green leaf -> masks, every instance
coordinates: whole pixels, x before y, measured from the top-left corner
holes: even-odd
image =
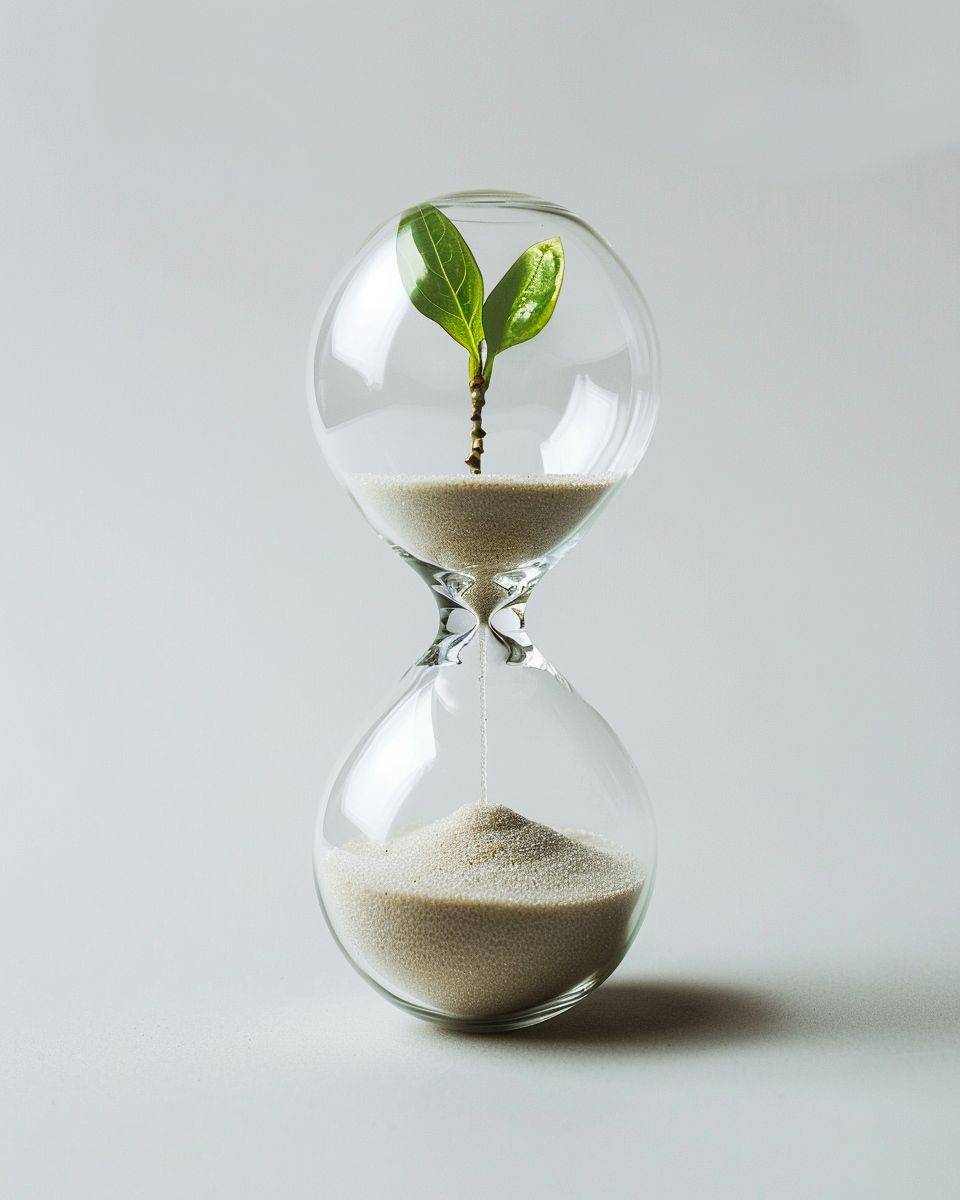
[[[487,378],[496,354],[530,339],[542,330],[552,316],[562,284],[564,271],[564,254],[561,239],[557,237],[531,246],[516,260],[490,294],[483,305],[482,318],[487,344]]]
[[[425,316],[434,321],[469,352],[471,376],[476,372],[480,359],[480,344],[484,337],[482,324],[483,280],[474,256],[457,228],[444,214],[431,205],[422,204],[406,213],[400,221],[396,242],[397,261],[404,286],[414,306]]]

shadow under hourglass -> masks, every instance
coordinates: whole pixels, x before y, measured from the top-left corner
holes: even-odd
[[[784,1008],[772,997],[751,989],[705,982],[673,981],[618,981],[607,983],[560,1018],[513,1033],[510,1038],[533,1044],[542,1043],[558,1046],[623,1049],[642,1049],[684,1044],[719,1044],[742,1039],[760,1039],[781,1033],[786,1026]]]

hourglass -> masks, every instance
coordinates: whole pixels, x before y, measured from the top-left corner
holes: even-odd
[[[569,1008],[604,980],[625,955],[649,904],[655,867],[655,833],[648,800],[638,771],[614,731],[537,649],[526,632],[526,605],[538,581],[576,542],[636,467],[652,436],[658,405],[658,359],[652,319],[633,278],[609,246],[583,221],[561,207],[523,195],[478,192],[448,195],[391,218],[371,236],[332,287],[316,323],[309,368],[312,417],[325,457],[368,521],[427,584],[439,609],[439,631],[335,773],[320,808],[313,857],[318,892],[329,927],[351,964],[384,996],[421,1018],[463,1029],[510,1029],[541,1022]],[[608,583],[598,578],[597,601]]]

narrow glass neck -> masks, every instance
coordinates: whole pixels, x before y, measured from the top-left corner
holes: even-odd
[[[439,568],[404,554],[407,560],[428,585],[438,606],[440,620],[436,639],[417,662],[420,667],[460,662],[463,648],[470,643],[481,629],[487,629],[505,650],[508,661],[541,667],[548,666],[531,642],[525,628],[526,606],[533,589],[549,568],[546,562],[492,576],[471,576]]]

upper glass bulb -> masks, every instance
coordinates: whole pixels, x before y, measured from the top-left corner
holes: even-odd
[[[560,240],[563,276],[548,320],[535,334],[497,353],[483,410],[483,473],[499,475],[627,475],[637,466],[651,439],[658,407],[658,354],[653,324],[639,288],[609,245],[579,218],[555,204],[513,193],[471,192],[438,197],[430,204],[453,224],[473,254],[487,299],[525,250]],[[402,269],[404,213],[381,224],[339,275],[320,310],[313,337],[310,369],[315,427],[327,459],[352,492],[356,475],[376,474],[427,476],[465,474],[471,443],[470,352],[432,318],[412,302]],[[521,295],[513,314],[522,324],[524,299]],[[535,306],[540,274],[526,299]],[[452,274],[461,266],[453,254]]]

